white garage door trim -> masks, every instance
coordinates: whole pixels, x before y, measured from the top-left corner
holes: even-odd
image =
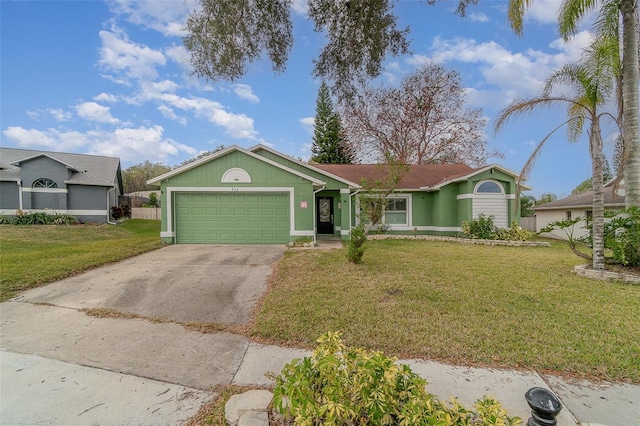
[[[238,193],[242,192],[265,193],[269,192],[274,193],[289,193],[290,223],[290,235],[295,235],[295,205],[294,201],[295,189],[292,187],[166,187],[167,200],[171,200],[167,205],[167,231],[161,231],[161,238],[175,238],[175,231],[173,228],[174,208],[175,210],[173,194],[177,192],[184,193],[202,193],[206,192],[223,193]]]

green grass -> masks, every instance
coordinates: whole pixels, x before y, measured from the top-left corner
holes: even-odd
[[[117,261],[161,247],[159,221],[141,220],[128,220],[118,225],[93,226],[89,225],[67,226],[24,226],[0,225],[0,302],[12,297],[20,291],[46,284],[104,264]]]
[[[577,277],[571,273],[572,267],[582,262],[562,244],[553,242],[552,247],[506,247],[476,246],[447,242],[405,241],[368,241],[363,263],[359,265],[347,263],[345,250],[287,252],[251,328],[250,334],[268,341],[313,348],[316,338],[326,331],[341,330],[347,344],[402,357],[424,357],[456,364],[528,369],[594,379],[640,382],[640,285],[596,281]]]

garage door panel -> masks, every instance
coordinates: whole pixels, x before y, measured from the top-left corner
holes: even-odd
[[[290,224],[289,209],[289,194],[269,194],[201,193],[177,193],[175,198],[176,224],[176,239],[178,243],[242,243],[257,244],[261,243],[274,244],[288,243],[289,239]]]

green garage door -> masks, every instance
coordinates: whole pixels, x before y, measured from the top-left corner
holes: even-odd
[[[210,243],[217,244],[221,243],[240,244],[281,244],[288,243],[290,239],[289,194],[269,193],[177,193],[175,197],[176,223],[176,243]]]

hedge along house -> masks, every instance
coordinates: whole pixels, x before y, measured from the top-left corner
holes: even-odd
[[[118,205],[123,192],[120,158],[78,154],[6,148],[0,148],[0,216],[15,216],[18,210],[25,212],[43,211],[49,213],[69,214],[76,217],[82,222],[105,223],[109,221],[111,207]]]
[[[349,240],[350,230],[359,223],[359,194],[363,191],[360,178],[376,178],[382,169],[376,165],[311,165],[294,159],[262,145],[248,149],[232,146],[150,180],[149,184],[161,186],[162,219],[161,238],[165,243],[214,243],[283,244],[303,238],[314,239],[319,235],[335,235]],[[410,167],[389,199],[383,215],[389,232],[446,235],[457,235],[461,230],[462,222],[482,214],[494,216],[496,225],[506,228],[512,220],[518,220],[514,213],[516,174],[497,165],[474,169],[464,165],[415,165]]]

